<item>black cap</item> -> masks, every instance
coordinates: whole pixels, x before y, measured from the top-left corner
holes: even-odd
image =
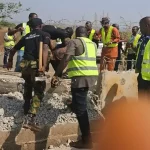
[[[42,20],[39,18],[34,18],[29,21],[29,25],[32,27],[36,27],[43,24]]]
[[[108,17],[103,17],[101,21],[99,21],[103,24],[104,23],[109,23],[110,21]]]

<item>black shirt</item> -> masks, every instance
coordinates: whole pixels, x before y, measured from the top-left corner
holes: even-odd
[[[53,27],[55,26],[49,25],[44,25],[42,29],[42,31],[46,32],[50,34],[52,40],[57,40],[55,39],[60,38],[61,40],[65,40],[63,39],[67,38],[67,34],[65,29],[57,28]]]
[[[16,45],[14,48],[18,50],[22,48],[23,47],[25,47],[24,54],[23,58],[26,60],[32,60],[36,61],[39,57],[39,43],[42,42],[43,42],[43,44],[51,45],[50,44],[50,36],[49,34],[37,29],[36,29],[34,30],[33,30],[28,34],[21,39]]]

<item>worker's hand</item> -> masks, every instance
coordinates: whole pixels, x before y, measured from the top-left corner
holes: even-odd
[[[107,42],[109,43],[105,43],[104,47],[106,47],[111,44],[113,43],[111,42]]]
[[[44,74],[45,70],[45,67],[44,66],[38,70],[40,71],[38,72],[43,72]]]
[[[126,48],[131,48],[131,43],[127,43],[126,46]]]
[[[51,87],[53,88],[57,88],[55,87],[59,86],[59,78],[57,76],[53,76],[51,82]]]
[[[8,61],[7,65],[7,69],[10,70],[11,70],[13,65],[13,61]]]

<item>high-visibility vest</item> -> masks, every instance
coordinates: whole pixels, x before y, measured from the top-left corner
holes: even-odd
[[[97,47],[95,43],[94,43],[89,39],[84,37],[80,38],[78,36],[78,40],[79,38],[83,44],[84,48],[84,53],[82,55],[78,56],[73,56],[69,62],[68,67],[68,71],[67,69],[68,75],[70,78],[78,76],[98,76],[98,70],[96,62],[96,55]]]
[[[28,23],[23,23],[22,26],[24,29],[23,34],[22,32],[22,37],[29,33],[30,33],[30,29],[29,25],[26,24]],[[21,50],[24,50],[24,47],[22,47]]]
[[[141,66],[141,71],[142,79],[145,80],[150,81],[150,40],[149,40],[145,47],[145,48],[143,56],[143,60]],[[138,51],[136,61],[138,60],[140,48],[141,42],[138,49]],[[137,70],[136,68],[136,72],[139,72]]]
[[[89,38],[91,40],[93,40],[94,35],[96,31],[93,29],[92,29],[90,33]]]
[[[136,35],[133,42],[133,48],[136,48],[138,43],[138,41],[141,36],[140,34],[136,34]]]
[[[14,36],[7,36],[8,41],[5,41],[4,39],[4,47],[9,48],[11,48],[15,46]]]
[[[102,41],[104,45],[110,42],[111,42],[112,32],[112,31],[114,27],[112,26],[110,26],[108,30],[108,32],[106,36],[105,30],[103,27],[101,30]],[[111,44],[110,44],[106,47],[117,47],[118,45],[118,43],[113,43]]]
[[[133,43],[133,48],[136,48],[138,43],[138,41],[141,36],[140,34],[136,34],[135,38],[134,36],[132,40],[132,37],[130,41],[129,42],[129,43]],[[129,48],[127,49],[129,54],[132,54],[136,52],[131,48]],[[133,35],[132,34],[132,36],[133,36]]]

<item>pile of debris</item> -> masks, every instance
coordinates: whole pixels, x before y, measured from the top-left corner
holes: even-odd
[[[52,91],[48,91],[45,96],[40,108],[39,113],[38,113],[36,118],[38,123],[42,126],[48,124],[52,125],[57,124],[70,123],[77,122],[75,114],[71,112],[70,108],[67,107],[66,101],[70,100],[71,102],[70,85],[70,80],[62,80],[61,85],[57,88]],[[22,107],[24,102],[22,93],[17,92],[13,92],[15,93],[1,94],[0,97],[0,130],[3,131],[9,131],[18,127],[21,127],[24,119],[24,116]],[[88,96],[88,111],[90,119],[98,119],[100,116],[100,110],[96,101],[98,98],[97,96],[92,93],[94,92],[89,91]]]

